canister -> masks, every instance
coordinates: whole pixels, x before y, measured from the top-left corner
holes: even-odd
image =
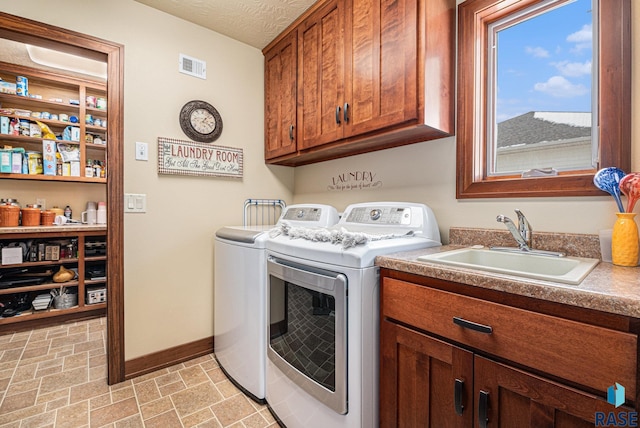
[[[40,215],[40,224],[44,226],[51,226],[54,224],[54,220],[56,215],[54,211],[49,210],[45,210],[47,211],[42,211]]]
[[[19,225],[20,211],[21,211],[19,207],[14,205],[8,204],[2,204],[0,207],[0,227],[16,227]]]
[[[21,215],[22,222],[22,226],[36,226],[40,225],[41,208],[32,207],[27,207],[22,209],[22,217]]]
[[[59,215],[64,216],[65,212],[63,211],[65,210],[56,206],[54,206],[54,207],[49,210],[55,213],[53,214],[55,215]]]
[[[17,76],[16,79],[16,95],[21,96],[25,96],[26,98],[29,94],[28,93],[28,80],[26,77],[22,76]]]
[[[97,215],[97,224],[106,224],[107,216],[106,203],[104,202],[98,202]]]

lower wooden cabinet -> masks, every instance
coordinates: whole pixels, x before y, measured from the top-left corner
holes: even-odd
[[[473,378],[473,353],[445,342],[388,321],[381,321],[380,427],[471,427],[473,422],[471,405]]]
[[[436,428],[463,427],[544,428],[551,427],[638,426],[620,424],[632,417],[636,419],[637,335],[517,308],[477,299],[456,301],[457,298],[472,299],[466,296],[386,277],[383,270],[381,291],[380,392],[380,427],[431,427]],[[535,330],[540,337],[541,352],[536,356],[529,339],[520,346],[530,351],[532,360],[547,358],[544,347],[558,340],[557,349],[564,350],[563,341],[573,342],[576,347],[588,346],[589,338],[580,335],[596,329],[606,337],[595,351],[620,355],[620,361],[611,361],[615,370],[607,374],[607,384],[601,387],[591,387],[606,381],[581,373],[582,367],[590,367],[593,349],[586,349],[568,357],[583,364],[554,370],[563,377],[524,365],[516,348],[502,354],[482,350],[500,343],[502,334],[510,331],[500,323],[502,309],[511,316],[508,324],[518,326],[524,339],[535,328],[522,322],[529,316],[543,316],[551,326],[574,323],[578,334],[568,337],[563,329]],[[616,383],[626,386],[626,405],[616,407],[607,401],[607,389]],[[464,323],[449,319],[451,325],[429,327],[429,321],[439,322],[461,308],[466,308]],[[438,308],[438,297],[451,303]],[[591,368],[600,372],[610,370],[605,366]],[[544,363],[551,367],[555,361],[549,360]],[[492,310],[484,311],[482,305],[486,305]],[[629,319],[629,327],[636,321]],[[520,347],[515,341],[511,346]],[[615,418],[617,425],[610,425]],[[467,307],[462,303],[474,303]]]

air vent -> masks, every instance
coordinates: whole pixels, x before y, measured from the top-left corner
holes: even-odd
[[[179,72],[203,79],[206,79],[206,62],[180,53],[179,58]]]

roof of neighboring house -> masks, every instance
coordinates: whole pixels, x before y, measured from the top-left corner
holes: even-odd
[[[501,122],[497,124],[498,131],[497,148],[538,143],[545,141],[552,141],[565,140],[591,136],[591,112],[536,112],[532,111]]]

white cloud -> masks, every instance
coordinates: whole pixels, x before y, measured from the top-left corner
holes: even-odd
[[[592,26],[591,24],[585,24],[581,29],[567,36],[566,40],[571,43],[575,43],[571,51],[578,54],[583,51],[592,48],[592,41],[593,37]]]
[[[593,34],[592,28],[592,24],[585,24],[581,29],[576,32],[570,34],[566,39],[569,42],[580,44],[587,43],[591,43]]]
[[[533,86],[535,90],[558,98],[568,98],[587,94],[589,90],[583,84],[574,84],[561,76],[554,76],[542,83],[537,83]]]
[[[592,71],[592,65],[591,61],[581,62],[576,62],[563,61],[559,62],[552,63],[553,67],[554,65],[562,75],[572,77],[578,77],[586,75],[590,75]]]
[[[533,57],[540,58],[545,58],[549,57],[549,52],[545,49],[541,47],[526,47],[525,49],[526,53],[532,55]]]

